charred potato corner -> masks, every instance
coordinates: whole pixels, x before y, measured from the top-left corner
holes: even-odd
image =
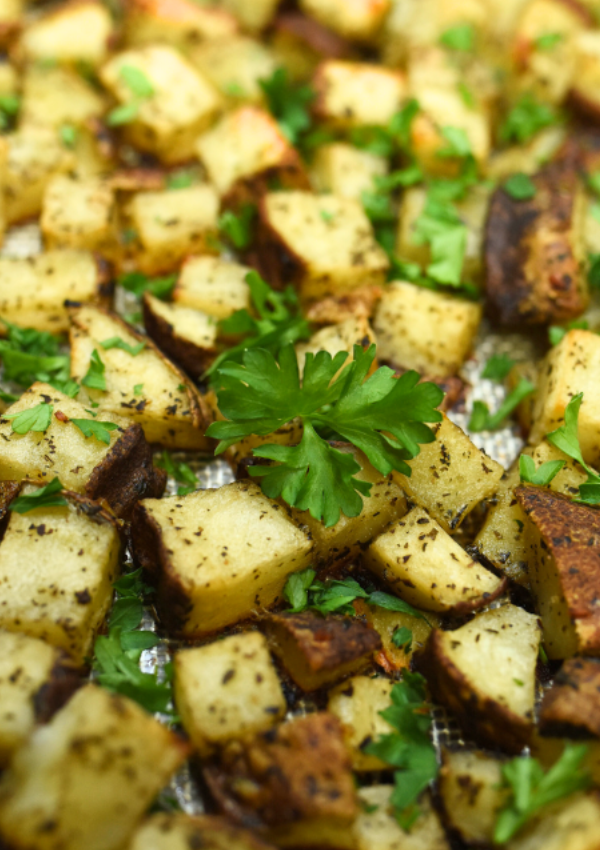
[[[40,0],[0,0],[0,850],[600,850],[600,0]]]

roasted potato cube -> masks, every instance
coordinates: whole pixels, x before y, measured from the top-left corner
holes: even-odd
[[[117,416],[108,418],[120,427],[110,431],[109,446],[94,438],[87,439],[69,419],[87,419],[89,415],[83,404],[68,397],[47,384],[36,382],[6,411],[15,414],[44,403],[53,405],[55,415],[45,433],[30,431],[22,436],[12,430],[11,421],[0,417],[0,481],[35,479],[47,483],[58,476],[65,488],[99,501],[106,500],[117,516],[127,516],[138,499],[147,496],[160,496],[165,486],[165,474],[153,467],[151,448],[145,440],[141,427]]]
[[[186,757],[188,748],[183,741],[132,701],[92,684],[86,684],[48,724],[36,730],[25,745],[16,755],[0,784],[0,835],[6,847],[50,850],[59,846],[65,850],[110,850],[123,846],[157,794]]]
[[[79,128],[89,119],[100,118],[106,107],[105,97],[84,80],[80,74],[69,68],[33,64],[25,68],[22,85],[22,99],[19,118],[20,126],[36,125],[59,128],[65,124]]]
[[[236,311],[250,308],[250,291],[245,279],[251,268],[211,256],[190,257],[183,265],[173,292],[173,300],[182,305],[199,310],[217,319],[224,319]]]
[[[594,795],[575,794],[544,809],[509,843],[510,850],[573,850],[595,850],[600,840],[600,804]]]
[[[67,172],[75,166],[74,153],[63,144],[56,129],[45,126],[27,125],[6,136],[7,153],[4,192],[4,198],[6,222],[12,224],[36,215],[41,211],[44,194],[49,181],[54,175]],[[4,151],[0,147],[0,162],[4,162]]]
[[[188,378],[167,359],[147,337],[143,337],[117,315],[98,308],[83,306],[70,309],[71,376],[80,382],[85,378],[93,358],[98,357],[103,365],[104,390],[87,386],[81,390],[82,397],[98,404],[98,413],[121,416],[139,423],[143,428],[148,442],[181,449],[203,449],[211,445],[204,434],[209,414],[195,388]],[[133,348],[133,353],[114,344],[115,340]],[[141,351],[135,348],[144,342]],[[133,390],[138,386],[138,394]]]
[[[378,32],[392,6],[392,0],[359,0],[350,4],[342,0],[301,0],[300,5],[301,10],[307,15],[343,37],[353,41],[370,41]]]
[[[355,200],[361,202],[363,192],[372,192],[374,187],[374,179],[387,174],[388,168],[386,159],[370,152],[361,150],[349,144],[341,142],[333,142],[318,147],[311,165],[311,179],[315,190],[321,193],[330,192],[341,197]]]
[[[229,203],[253,200],[265,193],[273,180],[287,189],[309,189],[309,184],[299,154],[284,135],[275,119],[267,112],[255,106],[243,106],[224,116],[218,123],[199,138],[196,145],[197,154],[205,167],[209,178],[223,198]]]
[[[68,311],[64,305],[66,301],[89,302],[109,306],[112,287],[107,280],[104,268],[92,254],[85,251],[66,249],[55,249],[27,258],[0,257],[0,314],[3,319],[21,326],[54,333],[66,332],[69,326]]]
[[[585,116],[596,122],[600,113],[600,102],[598,94],[598,84],[600,80],[600,33],[596,30],[580,32],[574,39],[575,64],[569,98],[572,105]]]
[[[266,640],[258,631],[228,637],[197,648],[180,650],[174,656],[174,688],[175,702],[184,727],[196,751],[204,757],[229,741],[267,730],[282,720],[286,710],[286,702],[272,662]]]
[[[369,605],[360,600],[354,603],[356,612],[367,620],[379,634],[382,641],[382,651],[376,656],[376,662],[388,673],[410,667],[412,653],[422,648],[425,644],[432,629],[440,624],[438,615],[427,611],[427,619],[412,615],[385,609],[375,605]],[[397,646],[393,641],[399,629],[408,629],[411,634],[405,645]]]
[[[105,257],[115,253],[117,237],[115,196],[107,182],[97,178],[80,179],[65,175],[58,175],[49,181],[44,196],[40,224],[45,243],[48,248],[69,248],[101,252]]]
[[[450,611],[457,613],[467,613],[486,605],[506,590],[506,581],[499,578],[478,562],[473,560],[461,546],[422,508],[415,507],[404,517],[394,523],[371,543],[364,556],[365,564],[386,582],[396,594],[416,607],[439,612]]]
[[[353,769],[360,771],[376,771],[384,769],[384,763],[377,757],[364,752],[364,748],[375,740],[381,735],[390,734],[392,730],[389,724],[381,716],[380,712],[391,705],[391,690],[394,684],[390,679],[379,677],[363,676],[356,676],[330,692],[327,709],[338,718],[341,724],[346,745],[351,755]]]
[[[393,786],[377,785],[361,788],[358,793],[362,808],[353,826],[357,850],[423,850],[450,850],[450,845],[437,813],[427,797],[419,801],[420,815],[407,832],[398,823],[390,803]]]
[[[121,104],[131,102],[134,95],[123,75],[123,68],[134,68],[146,78],[154,93],[141,100],[134,120],[122,126],[124,135],[134,145],[144,151],[154,154],[164,163],[172,164],[184,161],[193,157],[196,137],[212,122],[222,105],[218,94],[207,80],[179,53],[169,45],[154,44],[120,53],[103,66],[100,73],[101,81]]]
[[[566,661],[558,673],[551,688],[545,691],[540,711],[540,732],[545,735],[573,738],[586,737],[600,737],[600,661],[596,659],[573,658]]]
[[[600,518],[595,508],[574,503],[566,497],[537,487],[523,486],[515,490],[515,495],[531,522],[537,555],[530,567],[530,585],[543,626],[545,647],[549,658],[568,658],[575,654],[597,655],[600,648],[600,612],[597,605],[596,578],[600,556]]]
[[[49,644],[23,634],[0,631],[0,768],[5,768],[13,755],[27,740],[39,720],[47,720],[59,708],[78,684],[77,672],[62,652]]]
[[[548,166],[532,178],[537,192],[531,200],[516,200],[503,188],[498,188],[492,197],[486,228],[484,247],[488,312],[493,322],[505,326],[547,324],[566,321],[580,315],[585,309],[589,300],[587,281],[584,271],[585,248],[584,241],[585,200],[578,175],[572,165],[559,162]]]
[[[95,634],[102,624],[111,604],[113,594],[112,583],[117,576],[120,550],[118,527],[111,516],[97,505],[79,496],[72,499],[66,507],[38,508],[22,514],[13,511],[0,546],[0,583],[3,589],[3,604],[0,610],[0,628],[40,638],[67,652],[80,664],[89,655]],[[28,494],[35,492],[36,487],[26,487],[24,492]],[[28,564],[27,572],[23,570],[23,564]]]
[[[439,776],[439,790],[445,820],[449,828],[465,842],[478,846],[491,844],[498,812],[505,804],[507,791],[502,789],[501,762],[481,752],[462,749],[455,752],[444,751],[442,757],[442,765]]]
[[[168,304],[146,292],[143,303],[144,323],[147,333],[164,353],[188,374],[195,378],[200,376],[208,367],[216,355],[217,324],[213,317],[194,309],[178,304]]]
[[[597,392],[596,375],[600,375],[600,337],[591,331],[581,330],[570,330],[558,345],[552,347],[541,365],[529,441],[533,444],[539,443],[547,434],[562,424],[567,405],[576,394],[584,392],[578,420],[578,438],[584,461],[593,465],[600,463],[600,399]]]
[[[339,35],[298,11],[281,12],[278,14],[273,29],[270,45],[274,52],[279,65],[285,69],[295,82],[304,82],[312,77],[322,59],[342,59],[353,55],[352,46]]]
[[[252,4],[244,0],[220,0],[220,5],[232,14],[238,21],[243,29],[253,33],[257,33],[264,29],[272,22],[275,16],[280,0],[253,0]]]
[[[394,471],[393,477],[411,500],[422,507],[448,532],[456,530],[467,516],[483,499],[487,499],[496,492],[503,474],[502,467],[474,445],[466,434],[444,415],[444,420],[431,426],[436,436],[435,441],[421,446],[419,456],[407,462],[411,469],[410,478]]]
[[[426,677],[433,697],[452,711],[468,736],[494,748],[499,746],[508,751],[518,753],[530,740],[533,729],[533,714],[535,690],[535,673],[541,634],[538,618],[511,603],[479,614],[465,625],[453,631],[433,630],[424,651],[415,656],[417,667]]]
[[[233,826],[224,818],[203,815],[194,817],[178,812],[170,813],[158,812],[147,819],[136,832],[126,850],[189,850],[195,846],[207,850],[274,850],[259,839],[250,831]]]
[[[360,287],[345,295],[327,297],[311,305],[306,312],[306,317],[309,321],[319,325],[341,324],[349,319],[369,319],[372,315],[383,291],[382,287],[374,285]]]
[[[361,206],[356,201],[330,196],[319,196],[308,193],[286,191],[267,194],[263,199],[261,214],[264,231],[260,248],[260,259],[268,280],[275,282],[293,282],[298,285],[302,298],[306,301],[318,300],[330,295],[344,294],[360,286],[384,283],[389,263],[387,256],[375,239],[372,227]]]
[[[212,39],[205,41],[192,49],[189,54],[190,60],[215,87],[223,97],[234,103],[245,101],[256,103],[262,101],[264,97],[260,82],[271,77],[277,68],[277,62],[271,50],[264,44],[254,39],[240,35]]]
[[[17,46],[17,51],[20,58],[26,61],[47,60],[56,60],[61,63],[75,63],[80,61],[96,67],[107,57],[113,29],[113,23],[109,9],[103,4],[94,0],[73,0],[52,8],[36,18],[24,29]]]
[[[159,43],[171,45],[186,54],[197,46],[217,40],[235,38],[239,27],[233,16],[224,10],[214,7],[204,8],[192,0],[171,0],[167,3],[156,0],[130,0],[123,10],[125,14],[124,26],[127,45],[136,47]]]
[[[348,352],[347,363],[353,360],[354,345],[358,345],[364,350],[368,350],[371,345],[376,344],[376,339],[368,320],[364,318],[350,318],[344,321],[327,326],[318,330],[305,342],[296,343],[296,350],[298,357],[299,371],[303,372],[307,353],[315,355],[320,351],[328,351],[332,357],[344,350]],[[377,368],[375,360],[371,368],[371,372]]]
[[[373,324],[378,342],[378,355],[381,359],[402,367],[438,377],[454,375],[470,354],[481,319],[481,306],[476,303],[420,287],[404,282],[394,282],[385,288],[376,309]]]
[[[126,204],[124,211],[127,220],[135,234],[135,240],[129,248],[132,258],[139,269],[151,275],[176,270],[187,254],[209,252],[213,251],[213,241],[217,236],[219,201],[214,188],[208,184],[198,184],[175,191],[166,190],[136,193]]]
[[[381,640],[377,632],[361,621],[354,618],[331,616],[324,617],[314,612],[306,611],[299,613],[270,614],[265,621],[265,629],[272,648],[293,680],[305,691],[313,691],[356,672],[369,664],[375,651],[381,648]]]
[[[158,587],[158,606],[162,619],[168,627],[187,636],[203,635],[251,616],[259,607],[268,607],[278,600],[289,574],[305,569],[310,562],[312,547],[309,537],[294,525],[280,505],[264,496],[257,485],[248,480],[226,485],[216,490],[199,491],[186,496],[144,501],[136,511],[132,528],[136,558],[142,566],[155,575]],[[249,529],[258,528],[260,532],[255,541],[248,537]]]
[[[389,69],[372,64],[334,60],[327,60],[319,66],[313,78],[313,85],[316,92],[316,97],[313,108],[318,118],[331,126],[342,128],[348,128],[368,125],[387,126],[392,118],[402,107],[407,96],[406,78],[401,71]]]
[[[258,736],[241,747],[236,747],[224,752],[218,765],[206,767],[204,773],[217,804],[236,820],[255,823],[257,831],[280,847],[331,847],[341,850],[354,847],[350,828],[357,813],[357,802],[349,759],[337,718],[325,711],[293,720]]]

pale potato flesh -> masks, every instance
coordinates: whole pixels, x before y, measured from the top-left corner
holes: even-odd
[[[237,310],[248,309],[250,305],[250,293],[246,278],[251,269],[247,266],[213,257],[201,256],[188,259],[183,265],[173,293],[174,301],[183,305],[200,310],[217,319],[225,319]]]

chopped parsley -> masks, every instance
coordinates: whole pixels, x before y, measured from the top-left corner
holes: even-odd
[[[59,127],[59,136],[64,146],[70,149],[75,148],[78,138],[79,133],[76,126],[66,123]]]
[[[529,200],[536,196],[536,188],[530,177],[523,173],[517,173],[510,176],[503,185],[503,189],[511,197],[516,200]]]
[[[7,338],[0,340],[0,356],[4,369],[4,378],[25,387],[29,386],[36,381],[46,382],[69,395],[75,396],[78,389],[69,378],[70,360],[68,355],[60,353],[60,340],[48,332],[41,332],[31,328],[22,328],[7,321],[1,320],[7,331]]]
[[[549,485],[554,478],[565,465],[566,461],[562,460],[549,461],[542,464],[537,468],[534,459],[527,455],[521,455],[519,459],[519,464],[520,478],[522,482],[544,487]]]
[[[290,80],[287,70],[283,68],[277,68],[270,78],[258,82],[265,96],[268,108],[279,124],[281,130],[291,144],[295,145],[299,143],[303,134],[310,129],[312,122],[309,108],[316,95],[312,87],[308,85],[298,85]]]
[[[69,420],[82,432],[85,438],[93,437],[106,445],[110,445],[110,432],[119,428],[115,423],[111,422],[98,421],[94,419],[89,420],[85,419],[73,418]]]
[[[150,278],[141,272],[137,271],[122,275],[118,280],[119,285],[139,298],[146,292],[160,299],[167,299],[171,294],[175,285],[177,277],[173,274],[164,277]]]
[[[179,486],[177,490],[177,495],[182,496],[196,491],[198,487],[198,479],[192,469],[184,461],[175,461],[167,451],[163,451],[161,457],[155,461],[156,466],[165,470],[170,477],[184,486]]]
[[[238,250],[244,250],[250,246],[254,237],[254,225],[257,213],[256,205],[252,204],[244,204],[237,214],[227,209],[219,218],[219,229],[221,234]]]
[[[541,130],[559,122],[559,116],[553,107],[537,100],[532,93],[524,93],[508,113],[500,129],[500,140],[505,143],[512,142],[522,144],[528,141]]]
[[[89,368],[81,383],[88,388],[106,391],[105,366],[101,359],[97,349],[94,349],[91,355]]]
[[[120,337],[115,336],[101,342],[100,343],[101,347],[105,350],[116,348],[125,352],[133,356],[137,356],[146,346],[146,342],[142,340],[138,343],[134,345],[128,343]]]
[[[548,329],[548,338],[552,346],[559,344],[569,331],[575,329],[589,330],[589,324],[587,320],[575,320],[564,326],[550,326]]]
[[[53,405],[46,403],[41,403],[31,408],[26,409],[18,413],[4,413],[2,418],[12,420],[11,425],[13,432],[22,435],[31,432],[44,432],[49,428],[53,413]]]
[[[473,432],[498,429],[523,400],[536,391],[536,386],[526,379],[522,377],[518,384],[508,395],[495,413],[491,415],[487,404],[481,401],[475,401],[468,427]]]
[[[577,461],[588,475],[587,480],[580,486],[578,496],[574,501],[585,504],[592,505],[600,504],[600,476],[585,463],[581,451],[578,434],[578,421],[580,408],[583,400],[583,393],[579,393],[571,399],[565,410],[564,417],[564,424],[546,435],[549,442],[569,457]]]
[[[462,52],[469,52],[473,51],[475,44],[475,30],[472,24],[466,23],[464,24],[459,24],[449,28],[443,32],[440,38],[440,44],[445,47]]]
[[[10,510],[21,514],[28,513],[29,511],[45,507],[64,507],[69,504],[62,494],[64,487],[57,476],[52,481],[32,494],[22,495],[13,500],[10,504]]]
[[[501,381],[505,379],[515,364],[516,361],[506,354],[492,355],[488,360],[482,373],[482,377],[496,381]]]
[[[117,126],[130,123],[137,117],[141,103],[155,95],[154,87],[144,72],[132,65],[123,64],[119,70],[119,77],[131,93],[132,99],[127,102],[116,107],[109,112],[107,119],[108,126]]]
[[[548,51],[546,50],[551,50],[564,40],[564,34],[557,32],[552,33],[547,33],[537,38],[534,43],[537,50]]]

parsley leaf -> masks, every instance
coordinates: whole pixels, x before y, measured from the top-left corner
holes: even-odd
[[[0,356],[4,369],[4,378],[27,388],[37,380],[49,383],[64,392],[64,387],[71,383],[69,379],[70,357],[59,353],[59,339],[47,332],[41,332],[31,328],[22,328],[7,321],[1,320],[7,331],[7,339],[0,340]]]
[[[132,101],[113,108],[107,115],[107,124],[110,126],[118,126],[130,123],[135,120],[139,111],[139,101]]]
[[[600,289],[600,253],[590,253],[589,258],[588,281],[591,287],[595,289]]]
[[[505,142],[516,142],[521,144],[526,142],[542,129],[557,123],[559,118],[555,110],[550,105],[539,102],[532,93],[524,93],[509,112],[500,128],[500,141]]]
[[[583,468],[588,476],[587,480],[580,486],[578,496],[574,501],[585,504],[592,505],[600,504],[600,476],[586,464],[582,456],[578,435],[578,424],[579,412],[583,398],[583,393],[579,393],[571,399],[565,410],[563,425],[546,435],[549,442],[569,457],[577,461]]]
[[[536,188],[530,177],[523,173],[515,173],[508,178],[503,185],[504,190],[511,197],[516,200],[530,200],[536,195]]]
[[[569,331],[573,329],[589,329],[589,323],[585,320],[575,320],[564,326],[550,326],[548,329],[548,333],[549,341],[553,346],[559,344]]]
[[[70,421],[81,431],[86,438],[93,437],[107,445],[110,445],[110,432],[119,428],[115,423],[93,420],[72,418]]]
[[[195,179],[193,173],[185,170],[179,170],[167,176],[166,185],[169,190],[177,190],[187,188],[193,185]]]
[[[46,403],[41,403],[33,407],[17,413],[8,414],[8,413],[3,414],[3,418],[12,420],[11,426],[14,433],[25,434],[31,431],[36,432],[45,432],[49,426],[52,418],[53,410],[53,405]]]
[[[144,384],[142,383],[134,385],[133,391],[134,395],[139,396],[137,395],[142,395],[143,391]]]
[[[492,355],[488,360],[482,373],[482,377],[497,381],[501,381],[505,379],[514,365],[516,361],[506,354]]]
[[[124,64],[119,68],[119,75],[121,79],[129,89],[134,96],[141,98],[147,98],[152,97],[155,93],[154,87],[145,73],[135,66]]]
[[[520,479],[523,482],[542,487],[548,486],[553,479],[564,466],[566,462],[562,460],[549,461],[536,468],[533,458],[527,455],[521,455],[519,461]]]
[[[236,249],[241,250],[248,248],[253,240],[253,227],[257,212],[257,207],[253,204],[244,204],[237,215],[228,209],[219,217],[219,227],[220,231],[232,244]]]
[[[128,343],[120,337],[115,336],[100,343],[101,347],[106,350],[117,348],[133,356],[137,356],[146,346],[146,342],[142,340],[134,346]]]
[[[137,271],[125,274],[118,279],[118,283],[126,290],[133,293],[138,298],[142,296],[146,291],[158,298],[165,299],[169,297],[175,285],[177,275],[173,274],[160,278],[149,278],[143,273]]]
[[[467,135],[464,129],[450,126],[441,127],[441,134],[448,144],[448,147],[439,150],[436,155],[443,158],[452,158],[454,157],[463,159],[472,155],[471,145]]]
[[[76,126],[66,123],[60,126],[59,131],[60,138],[64,146],[70,149],[75,148],[79,134]]]
[[[297,85],[291,81],[286,68],[277,68],[270,78],[258,81],[265,96],[269,110],[277,120],[281,130],[288,140],[295,145],[300,141],[301,135],[309,129],[312,122],[308,107],[316,95],[312,87],[308,85]]]
[[[177,492],[179,496],[186,495],[195,491],[198,487],[198,479],[192,469],[184,462],[175,461],[167,451],[163,451],[161,457],[155,461],[155,465],[165,470],[169,476],[186,486],[178,487]]]
[[[255,456],[275,461],[274,465],[249,468],[252,476],[260,477],[263,491],[272,498],[282,497],[288,504],[310,512],[315,519],[324,519],[327,528],[337,523],[341,510],[348,516],[357,516],[363,510],[360,496],[369,494],[370,485],[354,477],[360,468],[352,456],[335,449],[328,441],[333,435],[358,447],[384,476],[395,470],[411,475],[406,461],[420,453],[419,444],[434,441],[434,434],[425,423],[441,421],[441,415],[436,409],[443,398],[443,392],[433,383],[420,383],[417,372],[407,372],[397,379],[391,369],[382,366],[367,378],[375,356],[375,345],[365,351],[359,346],[354,346],[354,360],[348,363],[348,353],[342,350],[334,358],[326,351],[307,354],[301,383],[296,354],[292,344],[281,349],[278,360],[265,349],[250,349],[243,354],[243,365],[227,361],[219,367],[217,392],[219,408],[228,421],[212,422],[206,434],[220,440],[217,455],[243,437],[251,434],[268,435],[297,417],[303,422],[303,436],[298,446],[267,444],[253,450]]]
[[[418,244],[429,244],[431,261],[426,270],[429,277],[438,283],[453,286],[460,286],[461,276],[467,244],[467,228],[461,221],[453,207],[428,195],[424,209],[415,223],[415,236],[414,241]]]
[[[473,405],[473,410],[468,427],[471,431],[476,432],[487,430],[494,430],[500,427],[504,421],[522,401],[536,390],[536,386],[526,379],[522,377],[517,386],[508,394],[496,413],[490,414],[489,409],[486,403],[479,401],[475,401]]]
[[[21,100],[17,95],[11,94],[7,94],[3,95],[0,95],[0,130],[6,130],[13,126],[21,105]]]
[[[395,628],[392,638],[392,643],[395,647],[407,651],[411,648],[413,639],[413,633],[408,627],[403,626]]]
[[[459,24],[449,28],[443,32],[440,38],[440,44],[453,50],[464,52],[470,52],[474,49],[475,41],[475,31],[472,24],[466,23],[464,24]]]
[[[106,391],[105,367],[96,348],[91,355],[89,368],[81,383],[85,386],[94,389]]]
[[[553,33],[547,33],[539,37],[534,41],[537,50],[551,50],[564,39],[564,34],[557,32]]]
[[[525,824],[541,809],[580,790],[585,790],[591,783],[591,779],[581,766],[589,748],[582,745],[567,744],[561,757],[546,773],[534,757],[517,757],[502,766],[503,786],[511,791],[506,806],[499,812],[494,831],[494,843],[504,844],[522,829]]]
[[[364,126],[351,129],[349,138],[351,143],[356,147],[367,152],[388,158],[399,151],[408,151],[410,147],[410,139],[412,123],[420,108],[418,102],[414,99],[410,99],[400,111],[393,116],[387,127],[373,126]]]
[[[23,514],[35,509],[45,507],[63,507],[69,504],[62,494],[64,487],[57,476],[52,481],[32,494],[19,496],[10,503],[10,510],[18,513]]]

